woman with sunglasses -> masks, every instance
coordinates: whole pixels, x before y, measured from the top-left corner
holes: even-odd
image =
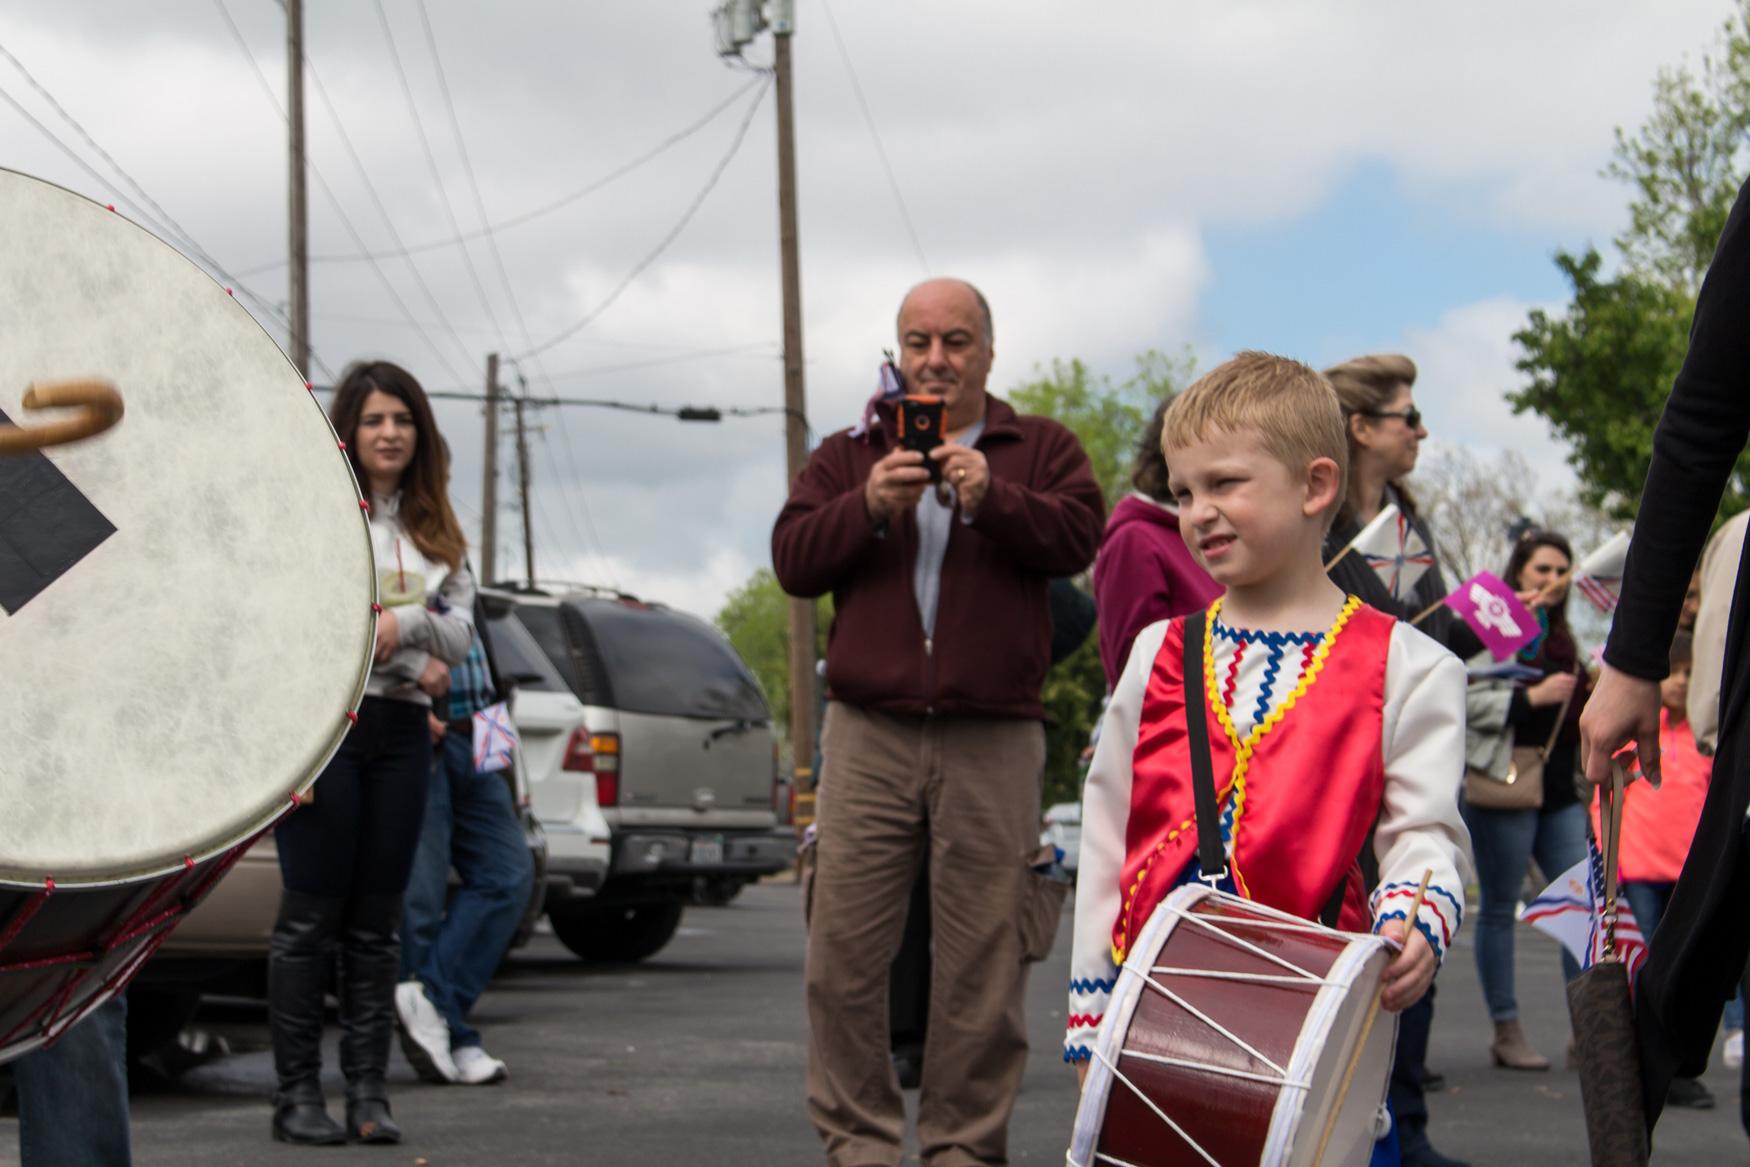
[[[1360,554],[1351,552],[1331,561],[1347,548],[1359,531],[1388,505],[1396,505],[1433,556],[1435,543],[1404,481],[1415,468],[1420,442],[1428,435],[1412,396],[1418,369],[1409,357],[1398,354],[1375,354],[1356,358],[1324,371],[1341,403],[1347,430],[1349,460],[1346,498],[1326,539],[1325,554],[1331,580],[1372,607],[1408,621],[1446,596],[1448,587],[1437,558],[1413,584],[1396,594]],[[1424,1063],[1433,1013],[1433,985],[1420,1002],[1400,1014],[1397,1051],[1388,1095],[1404,1167],[1463,1167],[1462,1162],[1440,1154],[1428,1141],[1425,1090],[1429,1076]],[[1453,648],[1452,637],[1464,638],[1469,630],[1440,607],[1417,628]],[[1362,856],[1364,865],[1372,861],[1370,850]]]

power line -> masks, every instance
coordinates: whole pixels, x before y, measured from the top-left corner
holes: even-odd
[[[404,249],[393,219],[371,180],[365,167],[346,130],[337,108],[331,99],[309,55],[306,51],[303,61],[344,147],[397,248]],[[474,355],[449,321],[436,297],[411,256],[403,256],[408,268],[427,302],[463,354],[464,368],[473,364]]]
[[[866,125],[872,138],[918,261],[927,275],[929,265],[892,166],[875,123],[873,116],[832,10],[831,0],[822,0],[822,6],[832,35],[850,81]]]
[[[415,327],[440,364],[457,380],[466,379],[437,345],[428,331],[419,324],[381,265],[372,257],[371,266],[391,299],[407,321]],[[247,42],[228,9],[225,0],[214,0],[224,21],[267,98],[282,120],[289,122],[289,117],[248,46]],[[366,250],[364,241],[319,168],[307,160],[306,165],[327,198],[336,215],[360,251]]]
[[[694,122],[667,138],[652,149],[581,187],[547,203],[478,230],[463,232],[455,236],[412,245],[402,251],[362,252],[311,256],[310,263],[343,263],[396,258],[466,243],[495,231],[503,231],[548,215],[600,190],[642,167],[704,129],[761,81],[756,77],[748,81]],[[286,260],[273,260],[244,270],[242,274],[251,275],[285,266]]]
[[[575,323],[551,338],[520,356],[533,356],[551,348],[579,332],[603,313],[645,269],[654,263],[682,232],[702,205],[741,146],[754,115],[771,85],[771,74],[767,76],[750,103],[729,147],[709,176],[705,184],[683,213],[679,220],[650,253],[637,263],[604,299]]]
[[[17,57],[0,45],[0,51],[50,107],[93,149],[138,196],[138,200],[117,191],[115,196],[134,211],[151,230],[182,247],[194,260],[210,269],[234,292],[243,295],[275,322],[286,325],[287,321],[283,310],[245,285],[229,272],[184,228],[149,195],[144,189],[84,128],[25,67]],[[113,189],[112,181],[100,173],[46,125],[32,114],[8,91],[0,86],[0,96],[24,119],[53,143],[102,188]],[[332,377],[332,370],[312,351],[312,358],[326,375]]]
[[[404,68],[382,0],[373,0],[402,92],[441,202],[453,233],[460,236],[461,228],[448,195],[446,186],[426,132]],[[460,248],[473,286],[499,340],[500,348],[508,348],[468,248],[464,244]]]

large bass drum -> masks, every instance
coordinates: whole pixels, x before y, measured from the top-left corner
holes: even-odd
[[[119,989],[254,838],[295,805],[345,736],[367,678],[375,629],[373,559],[359,491],[334,433],[296,368],[229,293],[165,243],[104,206],[23,174],[0,170],[0,425],[34,423],[18,405],[30,384],[94,378],[112,383],[126,405],[121,423],[96,438],[0,458],[0,1062],[50,1041]]]
[[[1396,1032],[1396,1015],[1382,1014],[1371,1027],[1366,1018],[1393,950],[1379,937],[1340,932],[1195,883],[1177,888],[1156,908],[1127,958],[1098,1034],[1067,1157],[1069,1167],[1348,1167],[1366,1163],[1379,1133]]]

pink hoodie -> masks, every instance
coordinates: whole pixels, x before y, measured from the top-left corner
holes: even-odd
[[[1098,613],[1100,652],[1109,692],[1116,686],[1138,632],[1150,624],[1204,608],[1224,590],[1194,560],[1180,536],[1177,511],[1135,492],[1116,503],[1108,520],[1093,571],[1093,584]]]

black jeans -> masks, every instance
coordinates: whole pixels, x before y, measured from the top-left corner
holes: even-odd
[[[361,895],[400,895],[405,891],[422,826],[433,753],[425,706],[394,699],[365,697],[357,721],[317,782],[312,802],[295,810],[275,830],[283,886],[310,895],[336,899]]]

